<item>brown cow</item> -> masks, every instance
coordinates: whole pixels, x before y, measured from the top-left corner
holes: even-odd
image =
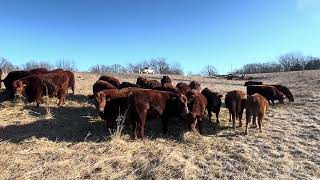
[[[12,71],[8,73],[6,77],[1,81],[3,82],[10,97],[10,98],[14,98],[14,95],[12,83],[16,80],[26,77],[30,75],[33,75],[28,71]]]
[[[48,69],[46,68],[37,68],[29,70],[30,73],[34,75],[36,75],[48,73]]]
[[[259,81],[246,81],[244,85],[244,86],[255,85],[263,85],[263,82]]]
[[[151,114],[159,116],[161,117],[163,128],[163,133],[167,133],[168,129],[167,125],[168,121],[168,118],[176,115],[180,115],[184,116],[188,113],[187,100],[185,96],[180,93],[179,94],[166,91],[144,90],[135,90],[129,97],[129,117],[131,121],[133,128],[133,138],[139,138],[144,139],[144,128],[147,116],[147,114]]]
[[[171,84],[172,82],[169,76],[163,76],[163,78],[161,80],[161,84],[163,85],[167,83]]]
[[[112,76],[103,75],[101,76],[100,76],[99,80],[102,80],[110,83],[117,88],[119,88],[120,83],[119,79],[116,78]]]
[[[205,96],[207,100],[207,106],[206,108],[208,112],[209,118],[211,121],[212,113],[213,111],[216,115],[216,122],[219,123],[219,114],[222,102],[221,104],[221,101],[222,95],[216,92],[212,92],[210,89],[206,88],[203,90],[202,90],[201,94]]]
[[[190,112],[187,117],[187,121],[186,124],[192,131],[197,132],[196,126],[197,128],[198,126],[199,133],[202,133],[201,126],[201,122],[204,117],[205,110],[207,106],[207,101],[206,97],[196,90],[192,90],[192,91],[187,92],[186,96],[188,100],[188,108]]]
[[[51,97],[56,95],[59,99],[59,101],[58,105],[59,105],[63,104],[66,98],[66,93],[68,86],[68,78],[66,74],[49,74],[51,75],[45,74],[46,75],[41,74],[43,75],[33,75],[25,77],[15,81],[12,83],[13,87],[13,91],[18,95],[26,97],[29,102],[36,102],[38,108],[40,103],[42,103],[42,96],[47,95]]]
[[[231,121],[231,115],[232,117],[232,127],[235,128],[235,122],[237,118],[239,121],[239,127],[242,127],[242,119],[243,111],[245,107],[245,101],[246,96],[244,92],[243,91],[235,90],[227,93],[225,99],[225,105],[226,107],[229,111],[229,121]]]
[[[153,90],[164,91],[174,92],[177,93],[181,93],[179,89],[173,86],[169,83],[167,83],[163,84],[161,87],[157,87],[153,88]]]
[[[117,89],[115,86],[108,82],[102,80],[98,80],[93,86],[93,95],[94,95],[100,91],[108,89]]]
[[[143,77],[141,77],[141,76],[137,78],[137,80],[136,84],[146,89],[152,89],[157,87],[161,87],[162,85],[159,81],[155,80],[148,80],[147,78]]]
[[[190,88],[193,89],[200,91],[201,91],[201,86],[199,82],[195,81],[191,81],[189,85]]]
[[[251,119],[252,116],[253,118],[253,123],[254,125],[256,121],[256,117],[258,117],[258,124],[260,133],[262,132],[261,128],[261,124],[267,110],[268,110],[269,104],[267,99],[261,95],[257,93],[254,94],[250,96],[248,96],[246,104],[246,124],[245,135],[247,134],[248,130],[248,124],[250,123]]]
[[[191,91],[191,89],[188,84],[181,82],[176,85],[176,86],[180,91],[183,95],[187,95],[185,94],[189,91]]]
[[[274,101],[277,100],[281,103],[284,103],[284,97],[283,93],[276,88],[272,86],[268,85],[253,85],[251,86],[247,86],[247,93],[248,95],[252,95],[256,93],[258,93],[263,96],[269,101],[271,101],[274,106]]]
[[[127,82],[123,82],[119,85],[119,89],[131,87],[141,88],[142,87],[138,85],[133,83]]]

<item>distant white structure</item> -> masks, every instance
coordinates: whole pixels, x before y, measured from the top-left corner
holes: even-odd
[[[140,71],[140,68],[139,70],[140,74],[155,74],[155,72],[152,68],[148,67],[145,67],[144,69]]]

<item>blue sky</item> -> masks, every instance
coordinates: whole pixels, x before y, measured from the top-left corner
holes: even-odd
[[[122,64],[133,63],[157,57],[166,57],[169,63],[180,62],[186,72],[190,71],[197,73],[207,64],[214,65],[220,73],[227,73],[232,67],[236,68],[247,63],[270,61],[276,59],[279,55],[290,52],[298,52],[308,55],[320,56],[320,0],[314,0],[199,0],[61,0],[0,0],[0,56],[11,60],[14,64],[19,65],[29,60],[47,60],[53,63],[59,58],[72,59],[80,70],[86,70],[94,64],[104,64],[108,65],[116,63]]]

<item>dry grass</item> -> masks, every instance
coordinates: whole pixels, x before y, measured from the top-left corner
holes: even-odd
[[[36,108],[30,104],[15,104],[5,100],[4,94],[0,92],[0,169],[1,179],[103,179],[215,179],[219,178],[228,179],[320,179],[320,173],[320,100],[319,83],[320,71],[268,74],[256,75],[268,83],[283,83],[290,88],[296,97],[295,102],[270,107],[262,127],[263,134],[254,129],[250,129],[247,136],[242,135],[244,128],[231,129],[226,108],[222,108],[220,125],[208,122],[204,123],[204,136],[184,131],[180,119],[171,119],[169,126],[169,134],[165,136],[161,134],[161,122],[148,122],[146,132],[148,138],[142,141],[130,139],[128,128],[124,127],[123,136],[114,135],[118,138],[112,138],[106,129],[103,121],[98,118],[93,105],[87,100],[86,95],[90,94],[92,85],[99,76],[94,74],[76,73],[77,90],[75,95],[69,97],[65,106],[57,107],[57,99],[50,99],[46,105]],[[196,79],[203,85],[221,93],[236,89],[244,90],[243,81],[230,81],[219,79],[196,77],[173,76],[174,83]],[[120,75],[119,79],[134,82],[137,75]],[[44,118],[47,113],[46,106],[50,107],[50,112],[55,115],[48,119]],[[149,76],[159,79],[159,75]]]

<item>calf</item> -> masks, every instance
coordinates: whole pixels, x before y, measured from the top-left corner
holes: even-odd
[[[252,95],[256,93],[258,93],[263,96],[269,101],[271,101],[274,106],[274,101],[277,100],[281,103],[284,103],[283,98],[284,100],[283,93],[276,88],[272,86],[266,85],[257,85],[253,86],[253,85],[251,86],[247,86],[247,93],[248,95]]]
[[[181,82],[176,85],[176,86],[180,91],[183,95],[187,95],[185,94],[189,91],[191,91],[191,89],[188,84]]]
[[[212,92],[210,89],[206,88],[203,90],[202,90],[201,94],[205,96],[207,100],[207,106],[206,108],[208,112],[209,118],[211,121],[212,113],[213,111],[216,115],[216,122],[219,123],[219,114],[222,102],[221,104],[221,101],[222,95],[219,94],[215,92]]]
[[[163,128],[163,133],[167,133],[168,130],[167,125],[169,117],[177,115],[181,115],[185,116],[188,112],[187,101],[186,97],[180,93],[179,94],[170,92],[149,90],[137,90],[132,93],[129,97],[129,105],[130,119],[132,123],[133,129],[133,137],[137,139],[137,137],[142,139],[144,136],[144,128],[146,120],[147,114],[151,113],[161,117]]]
[[[246,81],[244,85],[244,86],[255,85],[263,85],[263,82],[257,81]]]
[[[102,80],[108,82],[117,88],[119,88],[120,83],[119,79],[116,78],[112,76],[103,75],[101,76],[100,76],[99,80]]]
[[[171,84],[172,82],[169,76],[163,76],[163,78],[161,80],[161,84],[163,85],[167,83]]]
[[[123,82],[119,85],[119,89],[131,87],[141,88],[142,87],[138,85],[133,83],[127,82]]]
[[[198,127],[199,133],[202,133],[201,126],[201,122],[204,117],[205,110],[207,106],[207,101],[206,97],[196,90],[192,90],[192,91],[187,92],[186,96],[188,100],[188,108],[190,111],[190,112],[187,117],[186,124],[191,130],[195,132],[197,131],[196,127]]]
[[[225,105],[226,107],[229,111],[229,121],[231,121],[231,116],[232,118],[232,127],[235,128],[235,122],[237,118],[239,121],[239,127],[242,127],[242,119],[243,111],[245,107],[245,94],[243,91],[235,90],[236,91],[231,91],[226,94],[225,101]]]
[[[260,133],[262,132],[261,128],[261,124],[266,112],[267,111],[269,106],[268,101],[266,98],[261,95],[257,93],[254,94],[249,96],[248,96],[246,104],[246,124],[245,135],[247,134],[248,130],[248,124],[250,123],[251,119],[252,116],[253,118],[253,123],[254,125],[256,121],[256,117],[258,117],[258,124]]]
[[[193,89],[200,91],[201,91],[201,86],[199,82],[195,81],[191,81],[189,85],[190,88]]]
[[[294,102],[294,97],[290,90],[285,86],[281,85],[270,85],[276,88],[280,91],[288,98],[290,102]]]

